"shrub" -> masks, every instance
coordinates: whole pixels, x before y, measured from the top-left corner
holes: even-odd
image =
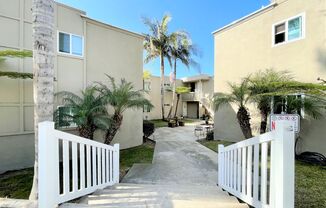
[[[210,141],[214,140],[214,131],[209,131],[206,136],[206,140]]]
[[[154,133],[155,129],[154,123],[147,121],[143,121],[143,135],[144,139],[146,139]]]

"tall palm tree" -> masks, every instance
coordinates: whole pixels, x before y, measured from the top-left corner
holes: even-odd
[[[60,92],[55,95],[62,99],[65,108],[60,108],[56,110],[55,115],[55,120],[57,124],[65,122],[67,126],[73,124],[77,125],[79,136],[93,140],[94,136],[95,129],[102,129],[104,130],[108,128],[110,121],[110,119],[107,111],[106,102],[102,95],[98,93],[97,88],[92,86],[91,86],[82,91],[82,96],[79,96],[73,93],[65,91]]]
[[[55,32],[54,27],[54,0],[32,0],[32,17],[33,39],[33,84],[34,106],[34,121],[35,143],[35,156],[34,173],[33,186],[29,198],[32,200],[36,200],[38,196],[38,123],[44,121],[53,121],[54,85],[54,36]]]
[[[168,33],[168,24],[171,20],[171,16],[167,15],[164,15],[161,21],[148,19],[149,18],[143,18],[143,22],[149,29],[150,33],[145,35],[144,47],[147,53],[145,60],[145,64],[154,59],[160,58],[160,62],[161,80],[160,84],[161,98],[161,107],[162,119],[165,120],[164,99],[164,76],[165,64],[164,60],[166,57],[171,64],[171,58],[169,52],[169,48],[171,41],[171,34]]]
[[[190,38],[186,33],[182,32],[177,32],[179,33],[174,33],[171,37],[172,43],[171,41],[170,50],[170,55],[173,62],[173,72],[174,80],[172,90],[172,99],[169,112],[167,118],[170,118],[174,104],[175,100],[176,88],[176,79],[175,81],[177,70],[177,62],[178,60],[188,68],[190,67],[190,65],[194,66],[198,69],[198,63],[197,63],[192,59],[192,55],[198,55],[196,47],[192,44],[192,42]]]
[[[177,87],[175,90],[176,95],[177,93],[177,99],[175,111],[174,116],[175,117],[177,116],[178,104],[179,104],[180,96],[183,94],[188,93],[190,92],[190,88],[188,87]]]
[[[260,112],[261,117],[260,132],[261,134],[266,132],[268,116],[271,110],[271,108],[272,96],[268,95],[264,95],[262,94],[269,93],[276,91],[272,84],[275,83],[283,82],[287,82],[293,80],[293,79],[289,72],[285,71],[282,71],[278,72],[272,69],[265,69],[267,70],[260,71],[256,73],[248,78],[249,82],[248,87],[250,91],[250,96],[253,102],[255,102],[258,106],[258,108]]]
[[[128,109],[143,109],[144,105],[151,109],[153,106],[150,101],[144,98],[143,94],[143,90],[135,90],[133,85],[131,82],[127,82],[125,79],[121,79],[121,82],[117,85],[114,78],[107,75],[109,79],[109,86],[99,83],[98,89],[106,101],[113,109],[113,115],[105,136],[105,144],[110,144],[116,134],[120,128],[122,124],[123,118],[123,113]]]
[[[218,110],[222,105],[231,104],[236,104],[238,107],[237,115],[237,119],[243,134],[245,137],[247,139],[252,137],[252,132],[250,122],[250,114],[246,106],[246,105],[249,101],[250,97],[248,96],[249,94],[248,85],[248,81],[249,80],[245,79],[238,85],[229,83],[229,86],[231,90],[230,94],[219,93],[213,96],[213,102],[215,106],[215,110]]]

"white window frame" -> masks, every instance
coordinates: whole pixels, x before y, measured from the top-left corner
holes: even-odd
[[[58,54],[67,55],[69,56],[80,57],[80,58],[84,57],[84,37],[80,35],[75,34],[62,31],[59,31],[58,29],[57,34],[57,50]],[[70,47],[69,53],[63,52],[60,51],[59,44],[59,34],[61,33],[69,35],[70,44],[69,48]],[[82,55],[73,54],[72,51],[72,36],[80,37],[82,40]]]
[[[305,39],[306,35],[306,16],[305,12],[304,12],[289,18],[285,20],[280,21],[272,25],[272,47],[274,47],[290,43]],[[301,37],[292,40],[288,40],[288,22],[294,19],[298,18],[301,17],[302,19],[302,33]],[[275,27],[282,24],[285,24],[285,40],[284,42],[275,44]]]

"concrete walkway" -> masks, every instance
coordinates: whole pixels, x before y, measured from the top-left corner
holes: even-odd
[[[103,190],[100,190],[89,196],[83,198],[79,204],[65,204],[61,206],[62,208],[81,207],[94,207],[98,208],[117,207],[172,208],[197,208],[201,207],[210,208],[248,208],[247,204],[240,204],[236,198],[229,195],[217,186],[217,154],[196,142],[197,138],[194,135],[194,125],[189,126],[174,128],[161,128],[157,129],[153,137],[156,141],[154,156],[152,164],[134,164],[127,174],[123,179],[121,183]]]
[[[185,126],[187,127],[170,128],[166,127],[157,129],[154,136],[156,143],[153,161],[153,164],[135,164],[121,182],[125,183],[152,184],[181,184],[190,185],[188,184],[197,185],[215,185],[217,182],[217,154],[195,141],[198,139],[194,135],[194,126]]]

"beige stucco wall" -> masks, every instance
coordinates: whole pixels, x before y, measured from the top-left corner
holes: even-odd
[[[227,81],[238,82],[244,77],[259,70],[270,68],[277,70],[287,70],[293,73],[296,79],[300,81],[316,83],[318,77],[326,78],[326,18],[325,14],[326,6],[326,1],[322,0],[278,0],[279,4],[274,8],[268,9],[241,22],[214,34],[214,47],[215,77],[214,92],[228,92]],[[272,46],[272,26],[274,24],[300,14],[304,14],[306,23],[304,39],[281,45],[276,46]],[[215,133],[216,138],[227,138],[231,140],[236,141],[243,138],[236,122],[235,117],[236,107],[232,108],[222,109],[216,113],[215,120]],[[326,119],[316,121],[312,121],[305,124],[301,135],[303,138],[303,145],[302,150],[317,151],[326,154],[326,149],[325,140],[320,139],[326,134]],[[256,117],[257,113],[251,110],[253,120],[257,119]]]
[[[195,97],[196,97],[194,101],[198,101],[199,111],[199,117],[202,117],[203,113],[204,115],[205,113],[206,108],[213,117],[214,113],[214,112],[212,108],[212,103],[211,103],[214,92],[214,81],[213,77],[209,77],[209,79],[199,79],[192,82],[195,82]],[[187,116],[187,101],[183,99],[183,116]],[[187,87],[190,87],[190,82],[184,82],[183,85]],[[191,76],[190,78],[187,79],[191,79]]]
[[[84,57],[75,57],[56,53],[55,60],[55,74],[56,80],[55,85],[56,91],[66,90],[78,93],[88,85],[95,81],[105,81],[104,72],[119,80],[123,77],[134,83],[136,89],[142,89],[142,74],[143,64],[142,60],[143,48],[142,44],[143,40],[142,36],[86,18],[80,17],[86,13],[61,4],[56,3],[55,10],[55,23],[57,30],[84,36]],[[33,130],[33,109],[32,80],[16,80],[0,77],[0,173],[4,171],[32,166],[34,157]],[[32,50],[31,5],[32,0],[11,0],[9,5],[7,0],[0,0],[0,25],[2,29],[0,35],[0,50],[9,49]],[[113,141],[120,144],[122,149],[142,144],[142,110],[130,111],[125,113],[122,128]],[[11,71],[32,72],[32,58],[22,59],[16,59],[8,58],[4,63],[0,64],[0,70]]]
[[[157,119],[161,119],[162,118],[161,105],[161,94],[160,81],[160,77],[155,76],[151,76],[150,79],[145,80],[145,82],[149,82],[150,84],[150,91],[147,92],[146,97],[150,100],[154,107],[150,112],[144,112],[144,119],[149,120]],[[166,90],[164,96],[164,103],[170,105],[172,101],[172,92]],[[182,114],[182,101],[181,98],[179,102],[177,116],[181,116]],[[166,118],[170,109],[170,106],[165,106],[165,116]],[[177,79],[176,82],[176,86],[182,86],[182,84],[181,80]],[[166,84],[170,84],[170,80],[169,77],[165,77],[165,80],[164,78]],[[177,97],[175,97],[174,107],[173,108],[172,115],[174,115],[175,108],[176,104],[176,101]],[[172,89],[172,84],[170,87],[166,87]]]

